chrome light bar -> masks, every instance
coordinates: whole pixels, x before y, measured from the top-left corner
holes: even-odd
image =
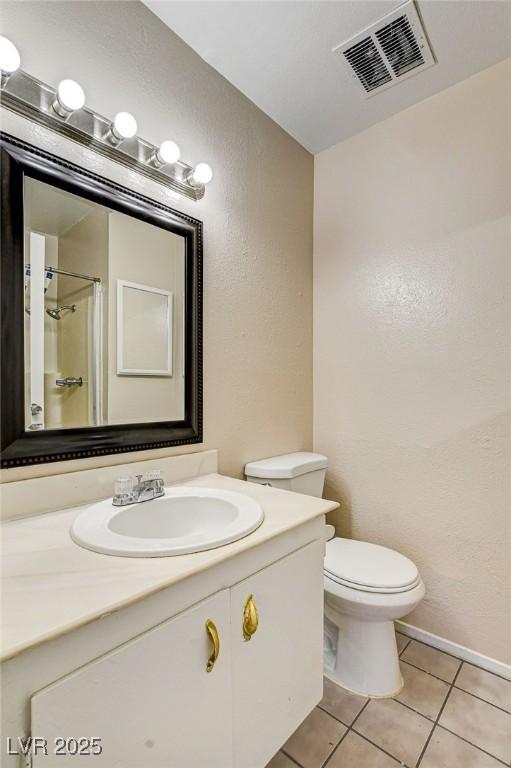
[[[175,192],[194,200],[200,200],[205,194],[205,178],[208,182],[212,176],[212,170],[204,162],[192,167],[179,159],[169,165],[161,162],[165,156],[158,147],[135,135],[126,137],[119,136],[112,121],[84,106],[72,110],[66,109],[59,97],[59,90],[47,85],[20,69],[16,69],[6,77],[2,76],[0,91],[0,104],[5,108],[91,149],[105,157],[133,170]],[[133,121],[136,129],[136,121],[127,113],[121,113],[115,117],[128,115]],[[204,174],[204,166],[209,172]]]

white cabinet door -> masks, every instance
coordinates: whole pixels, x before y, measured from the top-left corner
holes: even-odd
[[[230,768],[232,761],[229,591],[224,590],[35,694],[31,700],[32,735],[47,738],[49,756],[35,755],[34,768],[68,765],[103,768]],[[103,750],[101,756],[55,756],[55,739],[59,738],[100,737]],[[209,618],[216,624],[220,640],[220,654],[212,670],[208,674],[206,667],[214,644],[205,627]]]
[[[231,588],[231,636],[233,699],[233,747],[235,768],[263,768],[275,753],[322,697],[323,641],[323,574],[324,542],[317,540]],[[243,618],[245,603],[251,594],[257,611],[258,625],[250,640],[245,640],[243,634]]]

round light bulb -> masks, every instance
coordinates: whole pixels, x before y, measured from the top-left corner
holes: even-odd
[[[135,136],[137,132],[137,123],[134,116],[127,112],[120,112],[115,115],[112,127],[112,131],[119,140],[131,138]]]
[[[179,160],[180,154],[180,148],[174,141],[166,140],[161,143],[157,152],[157,159],[162,164],[174,164]]]
[[[69,112],[79,110],[85,105],[85,93],[78,83],[70,79],[65,79],[60,82],[57,89],[57,97],[60,104],[63,108]]]
[[[193,170],[192,175],[192,180],[197,184],[206,184],[210,182],[213,176],[213,172],[210,166],[206,163],[201,162],[197,164]]]
[[[19,53],[15,45],[6,37],[0,36],[0,70],[8,75],[16,71],[19,67],[21,62]]]

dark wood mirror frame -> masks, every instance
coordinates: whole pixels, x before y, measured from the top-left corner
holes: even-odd
[[[0,286],[1,334],[0,416],[1,420],[1,466],[5,468],[202,442],[202,222],[152,200],[4,133],[0,134],[2,194]],[[183,236],[185,240],[185,405],[183,421],[157,422],[45,430],[30,432],[25,430],[24,389],[24,221],[23,189],[25,175]]]

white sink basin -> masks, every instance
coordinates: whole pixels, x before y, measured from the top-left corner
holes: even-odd
[[[101,553],[131,557],[156,557],[186,554],[215,548],[235,541],[251,533],[262,523],[264,516],[262,508],[252,499],[239,493],[217,489],[187,486],[167,488],[164,496],[156,499],[123,507],[114,507],[111,499],[94,504],[76,517],[71,527],[71,538],[81,546]]]

